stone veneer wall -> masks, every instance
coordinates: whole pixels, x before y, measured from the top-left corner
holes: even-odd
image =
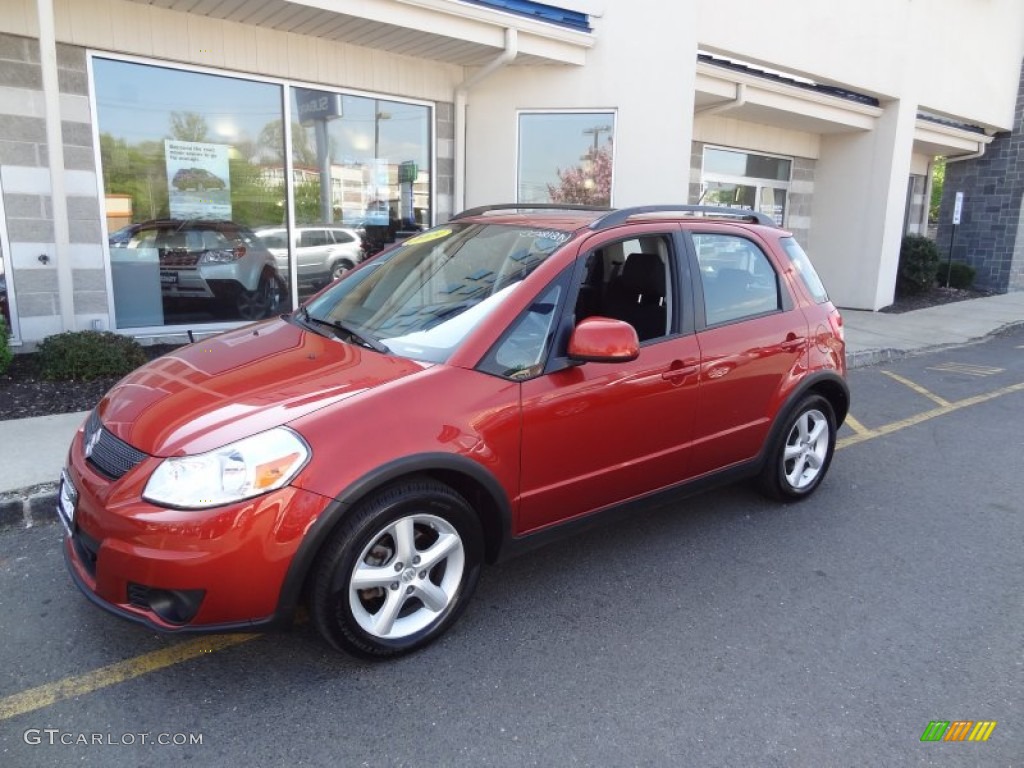
[[[15,294],[21,338],[37,340],[63,330],[60,313],[49,166],[48,162],[44,102],[38,40],[6,34],[0,34],[0,178],[10,249],[4,265]],[[88,89],[85,49],[58,43],[57,50],[63,146],[70,237],[75,313],[78,327],[89,327],[94,319],[106,320],[108,309]],[[40,255],[46,255],[48,263],[41,262]]]
[[[789,192],[787,201],[786,228],[792,232],[797,242],[806,249],[810,232],[815,170],[815,160],[808,158],[794,157]],[[704,142],[692,142],[689,193],[689,204],[698,204],[700,199]]]
[[[956,230],[952,251],[952,259],[965,262],[976,268],[976,287],[1001,292],[1024,290],[1024,66],[1022,71],[1012,130],[995,138],[981,158],[947,164],[937,237],[937,242],[944,259],[949,253],[950,240],[953,235],[951,220],[957,191],[965,193],[961,221]]]

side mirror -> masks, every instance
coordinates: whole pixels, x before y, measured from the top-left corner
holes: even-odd
[[[633,326],[623,321],[604,317],[588,317],[578,323],[572,333],[568,347],[568,356],[571,360],[579,362],[593,362],[616,363],[632,361],[639,356],[639,342],[637,334]]]

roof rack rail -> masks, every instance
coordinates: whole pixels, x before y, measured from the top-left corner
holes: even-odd
[[[758,211],[717,206],[683,205],[648,205],[623,208],[612,211],[594,221],[589,225],[591,229],[597,231],[621,224],[634,216],[644,214],[671,213],[686,213],[709,217],[716,217],[740,219],[767,226],[777,227],[775,220],[771,217]]]
[[[615,210],[607,206],[548,203],[507,203],[481,206],[467,209],[452,216],[449,221],[479,215],[495,211],[505,210],[510,211],[522,210],[585,211],[611,212]]]

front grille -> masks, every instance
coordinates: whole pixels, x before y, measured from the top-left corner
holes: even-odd
[[[192,252],[182,249],[161,249],[159,252],[159,263],[161,267],[193,267],[198,263],[201,253],[197,252]]]
[[[127,593],[128,603],[134,606],[148,610],[150,609],[150,588],[145,585],[129,582],[127,588]]]
[[[87,461],[100,472],[111,479],[119,479],[146,458],[146,454],[134,448],[103,428],[97,413],[93,411],[88,420],[85,428],[84,441]]]

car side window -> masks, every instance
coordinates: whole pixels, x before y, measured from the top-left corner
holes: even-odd
[[[319,229],[303,230],[300,237],[300,247],[315,247],[329,244],[329,239],[325,230]]]
[[[551,343],[564,281],[559,280],[544,291],[520,316],[509,328],[503,337],[487,356],[481,366],[483,370],[507,378],[522,380],[542,374],[547,350]]]
[[[663,337],[670,333],[672,318],[671,240],[667,235],[647,235],[606,244],[584,256],[586,261],[575,309],[577,322],[592,315],[622,320],[634,326],[641,343]]]
[[[332,230],[331,233],[333,236],[334,242],[341,244],[353,242],[353,236],[342,230]]]
[[[779,310],[781,306],[778,276],[768,258],[756,244],[745,238],[733,235],[694,233],[692,236],[697,256],[704,299],[706,322],[709,326],[722,324]]]

